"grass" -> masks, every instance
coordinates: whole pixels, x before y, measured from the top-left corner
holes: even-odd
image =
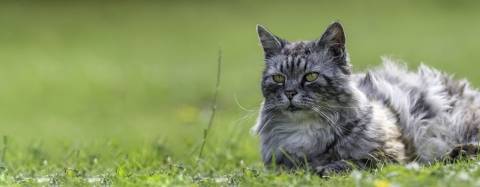
[[[348,46],[355,72],[377,65],[381,55],[391,55],[403,59],[413,68],[421,62],[468,79],[476,86],[480,86],[480,75],[477,71],[480,45],[479,3],[475,1],[361,1],[345,0],[333,2],[313,1],[260,1],[247,0],[234,2],[208,1],[154,2],[150,1],[45,1],[39,2],[17,1],[0,1],[0,135],[5,137],[1,143],[0,184],[5,186],[62,184],[71,185],[144,185],[167,186],[186,185],[299,186],[306,185],[341,186],[479,186],[478,160],[446,165],[438,164],[426,167],[388,165],[372,171],[357,171],[325,180],[306,173],[279,173],[265,170],[261,164],[257,137],[249,135],[249,129],[254,122],[261,98],[259,83],[262,66],[262,53],[254,30],[257,23],[264,24],[273,32],[287,39],[310,39],[319,37],[327,24],[339,19],[346,27]],[[204,137],[203,130],[208,128],[211,114],[211,100],[215,92],[217,50],[222,47],[222,76],[217,99],[217,110],[201,158],[197,158]]]

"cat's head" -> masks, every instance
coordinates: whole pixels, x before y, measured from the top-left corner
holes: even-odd
[[[265,69],[263,73],[262,86],[263,95],[265,99],[264,110],[274,110],[289,113],[297,113],[303,111],[315,112],[319,110],[323,110],[327,107],[330,109],[343,106],[351,99],[351,93],[349,85],[350,67],[345,47],[345,36],[341,23],[335,22],[330,25],[319,39],[310,41],[290,42],[272,34],[263,26],[257,25],[257,30],[261,44],[264,50],[265,58]]]

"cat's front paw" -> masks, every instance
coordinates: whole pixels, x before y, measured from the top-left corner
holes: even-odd
[[[328,177],[335,174],[340,173],[346,172],[352,169],[352,164],[351,164],[344,160],[340,161],[333,162],[323,166],[319,166],[315,167],[315,173],[318,175],[322,177]]]
[[[327,165],[328,166],[319,166],[315,168],[315,173],[319,176],[324,177],[328,177],[335,173],[333,168],[332,168]]]

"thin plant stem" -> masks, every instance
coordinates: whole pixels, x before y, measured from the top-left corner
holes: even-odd
[[[212,127],[216,112],[217,108],[217,99],[220,87],[221,70],[222,60],[222,51],[220,48],[218,52],[217,67],[217,73],[215,89],[212,101],[211,107],[211,111],[212,111],[209,119],[207,128],[203,130],[203,135],[202,144],[201,144],[199,153],[198,158],[201,159],[205,145],[206,145],[209,132]]]

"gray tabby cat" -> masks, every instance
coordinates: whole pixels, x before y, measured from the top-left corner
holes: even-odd
[[[289,42],[274,35],[258,24],[257,30],[265,55],[265,68],[262,81],[262,90],[264,101],[254,130],[260,137],[263,161],[267,166],[275,165],[290,169],[309,167],[321,175],[345,171],[354,167],[365,168],[373,167],[380,162],[406,163],[414,161],[422,163],[429,163],[446,159],[453,160],[463,155],[475,156],[478,150],[478,137],[480,121],[480,93],[469,86],[466,80],[455,80],[450,76],[437,70],[421,65],[415,73],[389,59],[383,59],[384,65],[364,73],[353,74],[345,47],[345,36],[341,24],[335,22],[329,26],[320,39],[312,41]]]

